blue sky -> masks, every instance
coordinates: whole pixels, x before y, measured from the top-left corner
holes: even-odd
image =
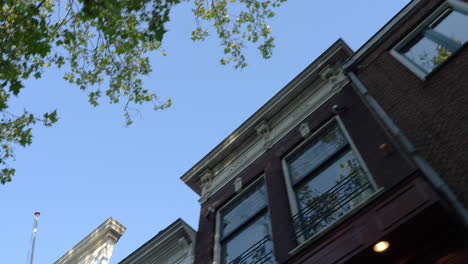
[[[376,1],[372,0],[342,1],[288,1],[276,12],[277,16],[270,23],[277,40],[272,60],[262,60],[253,46],[248,51],[249,66],[241,71],[218,64],[223,52],[215,38],[196,44],[190,40],[190,33],[194,25],[189,2],[175,8],[165,41],[167,57],[152,56],[153,72],[145,81],[145,86],[157,92],[162,98],[172,98],[173,106],[167,110],[154,112],[148,107],[140,108],[141,112],[131,127],[125,128],[121,106],[103,104],[95,109],[87,103],[87,97],[77,88],[66,83],[61,77],[63,72],[53,69],[46,71],[41,80],[29,80],[20,97],[12,103],[15,108],[25,107],[39,114],[57,107],[61,120],[51,128],[35,127],[33,143],[29,148],[17,148],[17,160],[13,164],[18,171],[12,182],[0,187],[0,198],[3,202],[0,212],[3,227],[0,231],[0,263],[26,263],[35,211],[41,211],[37,240],[35,264],[53,263],[102,222],[112,216],[128,228],[116,246],[110,263],[117,263],[180,216],[197,230],[199,213],[198,197],[178,178],[227,136],[326,49],[340,37],[355,51],[404,6],[409,0]]]

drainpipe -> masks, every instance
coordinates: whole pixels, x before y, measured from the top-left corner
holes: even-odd
[[[381,120],[388,128],[393,135],[400,141],[402,146],[409,154],[411,159],[418,168],[422,171],[426,178],[434,187],[453,207],[456,213],[460,218],[466,230],[468,230],[468,211],[458,199],[449,187],[440,176],[420,154],[419,155],[414,146],[397,126],[394,122],[372,95],[369,94],[365,86],[353,72],[349,71],[346,73],[356,88],[357,92]]]

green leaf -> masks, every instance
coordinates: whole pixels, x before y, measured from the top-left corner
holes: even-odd
[[[19,94],[20,90],[24,87],[20,81],[16,80],[15,80],[10,83],[9,91],[10,90],[16,97]]]
[[[11,95],[18,96],[23,88],[23,82],[31,76],[37,79],[42,77],[42,72],[50,66],[54,65],[59,68],[66,64],[67,71],[62,77],[69,83],[74,85],[87,94],[89,103],[95,107],[103,96],[111,103],[123,105],[123,116],[125,124],[129,125],[133,123],[131,110],[136,105],[151,104],[154,110],[161,110],[171,106],[173,101],[160,99],[155,91],[147,89],[142,80],[153,70],[149,58],[153,51],[165,55],[163,42],[171,18],[173,7],[185,1],[177,0],[126,0],[112,1],[106,0],[46,1],[16,0],[13,9],[4,4],[0,10],[0,37],[3,49],[0,71],[0,110],[4,117],[0,123],[0,157],[0,180],[2,184],[11,180],[15,168],[8,168],[7,162],[14,158],[14,145],[26,146],[31,144],[33,136],[32,127],[37,121],[46,126],[52,126],[59,119],[56,111],[35,116],[26,111],[22,114],[16,115],[8,113],[8,103]],[[232,63],[235,68],[247,67],[247,60],[243,51],[251,45],[256,46],[263,58],[270,58],[274,44],[267,22],[274,14],[273,10],[286,0],[259,0],[253,1],[239,0],[193,0],[193,14],[197,24],[190,37],[196,42],[208,39],[210,29],[213,36],[217,37],[226,56],[219,61],[225,65]]]

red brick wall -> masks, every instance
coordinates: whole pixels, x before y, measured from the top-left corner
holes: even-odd
[[[427,1],[403,24],[397,26],[397,30],[384,42],[360,63],[360,68],[357,74],[369,91],[409,138],[419,151],[452,188],[463,203],[468,206],[468,150],[468,45],[466,45],[440,67],[428,76],[426,80],[421,80],[388,53],[393,47],[439,5],[444,1],[437,0]]]
[[[345,107],[345,111],[339,115],[348,132],[379,187],[384,187],[387,191],[416,171],[399,153],[395,152],[389,155],[382,153],[379,149],[379,145],[383,143],[390,143],[389,139],[360,99],[355,93],[352,87],[348,86],[331,98],[305,120],[313,131],[317,130],[325,123],[335,116],[331,108],[336,104]],[[279,263],[283,263],[290,258],[289,252],[296,246],[289,205],[281,161],[290,151],[305,140],[295,128],[238,175],[246,186],[260,176],[265,174],[265,183],[267,188],[274,243],[274,247],[276,259]],[[195,259],[195,264],[206,264],[211,262],[213,258],[216,212],[210,213],[207,208],[211,207],[216,211],[226,204],[236,195],[233,180],[202,204],[197,239]]]

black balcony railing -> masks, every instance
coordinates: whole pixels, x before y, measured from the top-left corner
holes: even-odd
[[[273,247],[272,242],[270,236],[267,236],[262,239],[253,245],[236,258],[228,264],[255,264],[270,263],[274,263],[273,259]]]
[[[356,169],[355,171],[337,182],[337,184],[324,193],[313,197],[309,197],[298,202],[303,205],[303,209],[293,216],[293,223],[294,223],[296,239],[306,239],[312,236],[331,224],[343,216],[361,201],[371,194],[373,190],[366,176],[361,169]]]

